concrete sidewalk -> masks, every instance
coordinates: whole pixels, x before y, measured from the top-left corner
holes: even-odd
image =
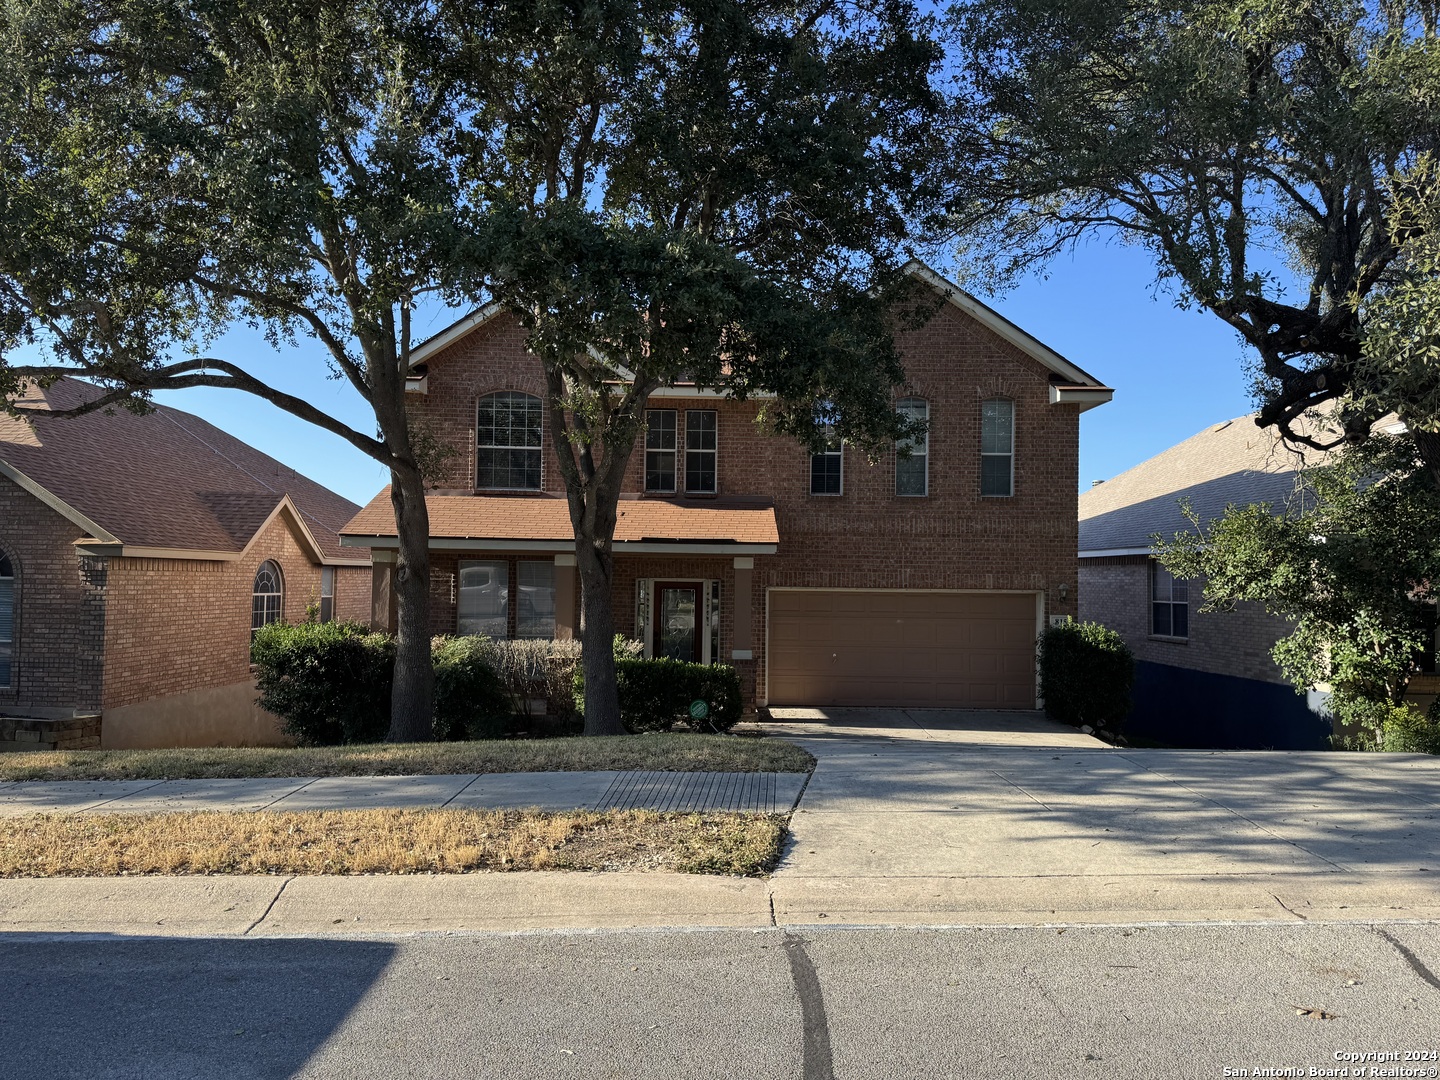
[[[487,873],[457,876],[0,880],[0,930],[170,934],[352,934],[597,927],[1121,925],[1214,922],[1269,923],[1440,921],[1440,759],[1416,755],[1119,750],[1032,715],[861,710],[792,718],[769,729],[806,746],[820,762],[799,800],[783,862],[768,880],[633,873]],[[592,805],[722,795],[724,783],[696,780],[697,774],[569,774],[554,774],[553,800]],[[430,778],[429,806],[484,795],[491,805],[529,805],[544,774]],[[143,790],[75,794],[81,809],[107,810],[165,799],[154,784]],[[298,806],[344,784],[297,781],[266,806]],[[385,782],[349,780],[349,799],[384,799]],[[804,776],[779,774],[792,792],[799,793]]]
[[[582,809],[648,809],[660,811],[789,813],[808,779],[805,773],[656,772],[639,770],[406,776],[107,781],[25,781],[0,784],[0,817],[36,813],[97,813],[217,810],[234,812],[401,808],[541,809],[558,811]]]

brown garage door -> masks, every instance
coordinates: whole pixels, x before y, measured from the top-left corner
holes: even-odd
[[[847,705],[1032,709],[1035,705],[1035,598],[1034,594],[778,590],[768,592],[768,700],[771,705]]]

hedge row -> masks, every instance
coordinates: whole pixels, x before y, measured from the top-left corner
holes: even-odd
[[[251,645],[261,707],[281,718],[284,730],[303,745],[381,742],[388,731],[395,644],[392,635],[375,633],[357,622],[291,624],[273,623],[258,631]],[[505,737],[542,705],[548,718],[573,728],[584,708],[578,642],[504,641],[468,636],[434,638],[432,644],[435,685],[433,735],[439,741]],[[637,658],[637,645],[617,637],[616,656],[622,718],[631,732],[668,731],[681,721],[696,731],[726,731],[738,721],[741,712],[740,681],[733,668]],[[690,709],[695,701],[705,702],[704,717],[692,717]]]

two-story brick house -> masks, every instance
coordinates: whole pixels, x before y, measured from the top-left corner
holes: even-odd
[[[321,618],[368,618],[371,568],[361,553],[342,548],[336,530],[357,511],[354,504],[195,416],[162,405],[143,416],[119,408],[66,418],[45,416],[44,411],[73,409],[101,393],[93,385],[65,377],[46,389],[27,386],[16,402],[41,414],[0,415],[0,750],[52,746],[116,748],[271,744],[284,741],[275,718],[257,708],[248,646],[253,628],[277,619],[300,622],[312,605]]]
[[[1075,500],[1080,412],[1110,399],[1111,389],[918,263],[910,271],[947,298],[923,328],[901,332],[906,379],[895,406],[929,420],[929,433],[905,459],[892,452],[873,464],[843,445],[816,456],[792,439],[767,434],[756,421],[761,403],[736,401],[694,384],[662,387],[649,399],[645,434],[630,463],[614,542],[616,628],[644,642],[647,654],[734,664],[757,705],[883,705],[1030,709],[1036,707],[1035,639],[1047,616],[1074,615],[1077,580]],[[513,317],[491,308],[460,321],[413,351],[413,418],[453,453],[427,499],[431,526],[433,631],[567,638],[575,633],[578,600],[573,535],[545,416],[542,370]],[[388,493],[383,491],[341,531],[343,544],[370,548],[375,564],[375,623],[393,623],[388,584],[397,544]]]

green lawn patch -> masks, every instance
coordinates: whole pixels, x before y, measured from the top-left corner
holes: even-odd
[[[256,777],[312,777],[368,775],[417,775],[602,770],[809,772],[815,759],[801,748],[779,739],[695,734],[665,733],[633,736],[287,748],[222,748],[33,752],[0,755],[0,781],[54,780],[189,779]]]

